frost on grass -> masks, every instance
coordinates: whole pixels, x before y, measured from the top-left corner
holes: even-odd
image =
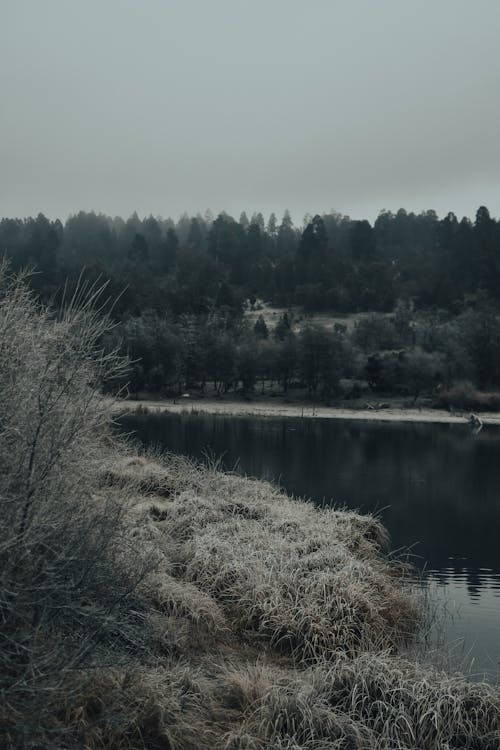
[[[354,654],[368,648],[396,648],[410,636],[418,617],[417,607],[403,587],[406,569],[386,560],[380,547],[385,541],[384,531],[375,519],[329,509],[319,509],[308,503],[291,499],[268,484],[232,476],[219,475],[208,469],[198,469],[175,458],[180,476],[192,475],[192,487],[184,488],[182,479],[178,490],[164,506],[161,523],[162,533],[176,545],[178,576],[212,597],[223,611],[235,634],[261,636],[276,650],[290,653],[297,662],[328,657],[338,651]]]
[[[352,513],[318,508],[287,496],[270,484],[224,474],[177,457],[142,453],[115,437],[100,388],[123,364],[100,346],[110,322],[100,314],[97,289],[80,290],[57,316],[37,304],[21,279],[11,277],[4,266],[0,268],[0,742],[2,748],[212,749],[429,749],[471,748],[492,750],[500,746],[498,689],[442,673],[403,656],[419,624],[421,604],[410,595],[407,568],[385,558],[386,533],[377,520]]]

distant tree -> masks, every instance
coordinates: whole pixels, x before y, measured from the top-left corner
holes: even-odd
[[[291,380],[295,373],[297,362],[297,344],[295,335],[290,332],[284,339],[276,341],[275,348],[275,356],[273,364],[274,370],[274,377],[282,386],[284,393],[287,393]]]
[[[409,352],[405,352],[400,361],[401,363],[400,369],[401,379],[414,399],[414,404],[422,393],[431,393],[439,383],[443,381],[444,365],[444,357],[439,353],[428,353],[417,347]]]
[[[162,262],[163,270],[169,270],[174,266],[177,260],[179,243],[177,235],[173,228],[169,228],[167,231],[164,246],[164,250]]]
[[[213,223],[214,219],[213,213],[212,213],[211,209],[207,209],[204,214],[203,217],[207,228],[210,229]]]
[[[53,292],[57,277],[57,267],[59,252],[63,237],[63,229],[60,221],[50,222],[41,212],[34,220],[30,219],[25,223],[23,248],[19,260],[19,265],[28,266],[34,266],[38,271],[43,271],[43,275],[39,274],[34,275],[31,282],[31,286],[45,297],[47,292]]]
[[[238,265],[245,256],[246,242],[246,234],[242,227],[230,217],[221,213],[213,223],[208,235],[208,252],[215,261],[216,265],[222,264],[229,266],[233,269]]]
[[[277,354],[275,342],[265,339],[260,339],[257,344],[256,350],[257,376],[261,383],[261,395],[264,395],[265,391],[266,382],[272,382],[274,380],[274,376],[276,365],[276,354]]]
[[[203,387],[207,376],[206,362],[207,360],[206,339],[203,328],[200,324],[200,320],[196,316],[187,314],[181,316],[179,323],[179,334],[183,347],[183,372],[184,388],[189,389],[199,384]]]
[[[314,260],[317,268],[319,262],[324,260],[328,240],[323,219],[317,214],[305,228],[302,234],[298,249],[298,256],[305,261],[309,261]]]
[[[316,215],[306,227],[302,233],[296,255],[297,278],[301,280],[302,284],[313,283],[311,284],[320,283],[324,280],[325,271],[326,255],[328,240],[323,220],[320,216]]]
[[[483,298],[480,302],[476,310],[470,310],[461,317],[460,322],[461,331],[465,345],[476,371],[476,381],[480,388],[495,387],[500,386],[500,320],[492,304]]]
[[[248,229],[247,236],[247,243],[249,258],[250,263],[257,263],[260,259],[264,251],[263,235],[260,226],[257,224],[251,223]]]
[[[297,285],[294,296],[294,302],[303,307],[306,312],[316,312],[324,309],[327,301],[324,284],[320,282],[316,283],[309,282],[309,283]]]
[[[218,292],[217,291],[216,304],[215,302],[217,308],[226,308],[235,309],[237,306],[237,300],[234,293],[233,289],[224,281],[220,286]]]
[[[262,233],[265,231],[265,223],[264,218],[261,212],[257,212],[252,214],[252,216],[250,220],[250,225],[256,225]]]
[[[338,387],[338,382],[342,373],[345,348],[342,335],[329,333],[323,329],[314,327],[306,327],[300,334],[298,341],[298,355],[300,375],[307,387],[310,395],[315,397],[320,389],[322,398],[327,401]]]
[[[393,349],[398,347],[401,343],[400,338],[394,324],[393,320],[385,316],[370,315],[369,317],[361,318],[355,325],[352,337],[355,344],[361,348],[364,352],[375,352],[381,350]]]
[[[291,304],[292,300],[293,291],[295,287],[295,268],[292,257],[284,259],[280,259],[278,263],[272,268],[270,276],[271,276],[273,288],[273,295],[269,298],[278,306],[287,306]]]
[[[216,345],[215,356],[213,363],[217,375],[217,379],[223,387],[225,391],[229,390],[236,376],[236,349],[234,339],[228,333],[224,333],[218,337]]]
[[[192,218],[190,222],[189,232],[187,238],[187,247],[196,252],[201,252],[203,249],[204,240],[199,221],[195,218]]]
[[[163,249],[162,244],[163,243],[162,228],[158,220],[151,215],[142,222],[142,234],[144,235],[148,248],[149,260],[157,265],[162,254]]]
[[[406,353],[404,350],[396,351],[378,352],[370,355],[367,359],[365,370],[366,377],[370,387],[374,391],[386,392],[403,391],[409,392],[407,386],[403,372]]]
[[[394,311],[393,322],[395,331],[399,338],[398,345],[401,346],[410,346],[415,344],[415,332],[413,323],[414,313],[411,303],[407,300],[400,300],[397,305]]]
[[[478,285],[497,296],[500,282],[500,232],[496,222],[492,219],[488,210],[484,205],[477,210],[473,229],[475,264]]]
[[[257,377],[257,362],[255,354],[255,348],[251,341],[243,341],[238,348],[237,353],[237,358],[236,367],[238,380],[241,381],[243,391],[246,395],[254,389]]]
[[[353,270],[351,277],[352,281],[350,291],[352,300],[356,300],[356,309],[363,310],[384,311],[388,312],[392,310],[396,300],[395,279],[395,269],[391,262],[385,261],[375,261],[361,264]]]
[[[267,234],[272,238],[276,237],[277,231],[277,220],[276,216],[274,212],[272,212],[269,217],[267,227]]]
[[[188,239],[191,227],[191,219],[185,211],[180,217],[175,226],[175,230],[178,237],[180,246],[184,247],[188,247]]]
[[[372,354],[367,358],[365,369],[366,378],[370,388],[376,390],[380,389],[383,383],[383,364],[381,356],[379,352]]]
[[[288,314],[289,313],[285,312],[280,317],[275,327],[274,332],[274,338],[278,340],[282,341],[290,334],[291,330],[291,326]]]
[[[66,271],[79,270],[84,266],[97,262],[101,263],[112,256],[113,246],[113,236],[110,225],[109,220],[101,214],[97,215],[93,212],[87,213],[82,211],[75,215],[69,217],[65,224],[61,250],[61,261]],[[140,223],[137,216],[137,223],[132,224],[136,228],[129,234],[128,229],[134,220],[132,216],[126,223],[126,231],[129,238],[125,252],[129,251],[134,234],[140,230]]]
[[[262,339],[267,339],[269,335],[268,328],[264,319],[260,314],[254,326],[254,331],[257,338]]]
[[[133,238],[131,245],[131,256],[135,262],[142,263],[147,263],[149,255],[149,250],[147,242],[143,234],[139,233],[136,233]]]
[[[365,261],[372,260],[375,254],[376,240],[374,232],[369,222],[365,220],[353,222],[351,229],[350,236],[351,251],[354,259],[361,261]]]
[[[276,246],[276,250],[278,258],[287,258],[291,257],[295,250],[297,242],[297,237],[289,211],[285,210],[278,232]]]

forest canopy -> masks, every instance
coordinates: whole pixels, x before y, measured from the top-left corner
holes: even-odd
[[[299,382],[312,395],[328,399],[338,391],[340,379],[365,380],[373,390],[392,391],[397,388],[413,396],[467,380],[482,389],[500,387],[500,342],[498,319],[500,296],[500,223],[481,205],[473,221],[450,214],[440,219],[434,211],[416,213],[382,211],[374,223],[333,213],[305,217],[302,227],[295,227],[288,211],[281,217],[242,213],[238,220],[226,214],[182,215],[178,221],[133,215],[126,220],[85,211],[69,217],[65,223],[42,216],[24,219],[4,218],[0,223],[0,253],[8,258],[13,271],[33,267],[31,285],[43,302],[59,303],[83,271],[88,281],[107,281],[117,327],[112,337],[135,362],[130,379],[131,390],[175,392],[212,383],[215,389],[252,391],[258,382],[277,382],[286,393],[290,384]],[[361,318],[355,330],[324,330],[314,325],[294,324],[292,312],[283,314],[272,331],[261,316],[249,323],[244,312],[260,310],[263,304],[306,315],[371,314]]]

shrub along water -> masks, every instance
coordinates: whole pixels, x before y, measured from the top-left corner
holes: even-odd
[[[377,520],[350,512],[321,508],[290,498],[270,484],[219,473],[216,466],[200,467],[181,457],[141,454],[112,435],[111,418],[98,388],[124,367],[122,361],[99,346],[110,322],[98,312],[103,290],[83,286],[56,317],[35,302],[23,279],[10,277],[5,266],[0,271],[0,559],[0,745],[7,748],[325,748],[498,748],[500,741],[500,694],[492,686],[471,684],[459,675],[448,675],[408,657],[407,649],[421,618],[421,603],[410,593],[408,568],[385,557],[386,533]]]

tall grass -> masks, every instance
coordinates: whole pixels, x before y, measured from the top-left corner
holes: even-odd
[[[471,683],[410,659],[406,648],[422,618],[421,602],[410,593],[408,568],[386,558],[387,534],[377,520],[349,512],[320,508],[288,497],[270,484],[219,473],[217,466],[200,467],[184,458],[143,453],[113,437],[109,413],[99,387],[124,366],[115,354],[106,354],[99,344],[110,323],[101,313],[98,289],[81,289],[58,316],[37,304],[21,278],[12,278],[2,265],[0,279],[0,748],[39,748],[228,750],[246,748],[444,750],[467,748],[490,750],[500,747],[499,690]]]
[[[340,653],[335,660],[295,674],[271,669],[238,670],[228,674],[227,681],[242,712],[243,718],[237,730],[228,735],[228,747],[301,748],[311,750],[318,748],[360,748],[406,750],[424,749],[475,748],[495,750],[499,747],[499,723],[500,701],[498,692],[486,685],[467,683],[461,676],[452,676],[385,653],[366,653],[352,660]]]

